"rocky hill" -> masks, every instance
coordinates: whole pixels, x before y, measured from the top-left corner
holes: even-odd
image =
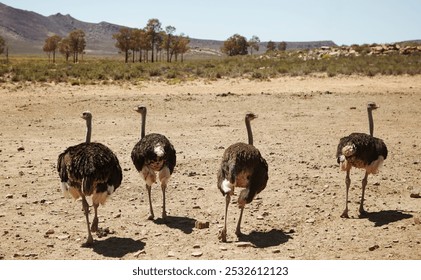
[[[34,12],[14,8],[0,3],[0,34],[6,41],[9,46],[9,54],[41,54],[45,39],[54,34],[64,37],[68,35],[73,29],[81,29],[85,32],[87,44],[86,51],[89,54],[102,55],[108,55],[117,54],[118,50],[114,47],[116,41],[112,39],[112,35],[118,32],[123,26],[106,22],[94,23],[83,22],[76,19],[69,15],[63,15],[59,13],[47,17]],[[220,55],[220,48],[224,41],[199,39],[191,38],[190,48],[195,52],[204,52],[211,55]],[[309,49],[324,46],[335,46],[335,43],[331,41],[315,41],[311,42],[287,42],[287,49]],[[260,54],[266,50],[267,42],[260,42]]]

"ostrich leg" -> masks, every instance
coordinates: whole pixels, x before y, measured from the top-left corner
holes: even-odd
[[[363,206],[365,193],[365,189],[368,181],[367,179],[368,177],[368,173],[366,172],[364,177],[362,181],[362,193],[360,205],[359,209],[360,217],[363,217],[367,216],[367,212],[365,211]]]
[[[223,242],[226,242],[227,228],[227,220],[228,208],[230,201],[231,197],[230,194],[226,194],[226,202],[225,211],[224,222],[224,226],[222,230],[219,234],[218,238]]]
[[[83,245],[82,243],[82,247],[88,247],[92,246],[93,242],[93,239],[89,225],[89,205],[84,195],[82,195],[82,204],[86,219],[88,231],[88,236],[87,240]]]
[[[94,211],[94,217],[91,227],[91,231],[93,232],[97,232],[98,230],[98,223],[97,210],[99,206],[99,204],[95,203],[93,203]]]
[[[345,208],[342,214],[341,215],[342,218],[349,218],[348,211],[348,195],[351,182],[350,175],[350,169],[347,169],[346,172],[347,172],[346,175],[345,184],[346,182],[346,197],[345,195],[346,200],[345,204]]]
[[[240,207],[241,211],[240,209],[240,214],[237,225],[236,230],[235,232],[238,237],[242,235],[240,227],[241,227],[241,223],[244,209],[244,206],[242,206]]]
[[[153,220],[154,219],[154,215],[153,210],[151,196],[151,186],[147,184],[146,183],[146,188],[148,192],[149,205],[150,209],[150,215],[148,217],[149,220]]]

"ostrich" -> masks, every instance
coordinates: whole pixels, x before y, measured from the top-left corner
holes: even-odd
[[[363,208],[365,190],[367,183],[368,174],[374,174],[378,173],[379,169],[383,162],[387,157],[388,151],[386,146],[382,139],[373,137],[374,124],[373,123],[372,111],[379,107],[373,102],[369,102],[367,105],[370,135],[363,133],[353,133],[348,136],[341,138],[337,148],[336,157],[342,171],[346,171],[346,177],[345,181],[346,185],[346,201],[345,208],[341,216],[343,218],[349,218],[348,213],[348,193],[351,182],[350,175],[350,171],[352,167],[365,169],[365,175],[362,181],[362,194],[359,209],[360,217],[364,217],[367,213]]]
[[[248,144],[239,142],[231,145],[224,152],[221,164],[217,176],[217,185],[222,194],[226,197],[224,227],[218,237],[222,242],[226,242],[227,228],[227,216],[229,203],[234,192],[235,187],[243,188],[238,197],[238,205],[240,209],[240,214],[235,232],[238,237],[241,235],[240,227],[245,204],[250,203],[258,193],[265,189],[268,179],[268,166],[265,160],[261,155],[258,149],[253,146],[253,138],[250,121],[258,117],[252,113],[248,113],[245,117],[245,122],[248,135]]]
[[[70,195],[75,199],[81,198],[88,229],[88,237],[86,243],[82,244],[83,247],[90,247],[93,243],[93,238],[91,232],[96,232],[98,229],[98,224],[97,209],[100,204],[104,204],[108,196],[114,192],[120,185],[122,180],[122,171],[117,157],[108,147],[100,143],[90,142],[91,138],[92,116],[90,112],[86,111],[82,113],[82,118],[86,120],[87,129],[85,142],[68,148],[58,156],[57,169],[62,183],[61,187],[66,197]],[[89,205],[85,197],[92,195],[92,202],[94,210],[94,218],[91,227],[89,227]]]
[[[141,114],[141,138],[135,145],[131,154],[132,161],[138,171],[145,182],[148,195],[150,211],[149,220],[154,220],[154,215],[151,197],[151,190],[152,184],[156,182],[156,173],[157,171],[160,182],[163,196],[162,219],[166,220],[166,212],[165,193],[168,182],[174,170],[176,163],[176,152],[173,146],[170,142],[164,135],[153,133],[145,135],[146,115],[147,111],[146,107],[141,106],[137,106],[134,110]]]

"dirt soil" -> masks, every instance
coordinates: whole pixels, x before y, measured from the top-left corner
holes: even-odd
[[[196,81],[173,85],[160,82],[145,82],[137,84],[80,86],[44,84],[0,84],[0,259],[149,259],[210,259],[323,259],[421,259],[421,131],[420,127],[421,77],[396,77],[297,77],[260,81],[238,80]],[[95,242],[93,248],[81,248],[88,234],[81,203],[62,196],[56,165],[57,156],[67,147],[85,141],[85,123],[79,116],[85,109],[93,113],[93,140],[107,144],[117,155],[123,170],[123,183],[104,205],[99,207],[100,234],[94,234]],[[221,243],[217,237],[223,223],[225,200],[216,186],[216,175],[224,149],[234,142],[247,141],[244,116],[250,110],[259,116],[252,123],[255,144],[270,165],[268,186],[245,208],[242,227],[243,235],[239,240],[234,233],[239,211],[236,201],[238,189],[229,206],[227,243]],[[369,176],[364,208],[370,213],[367,218],[358,218],[363,170],[351,170],[350,219],[339,218],[345,206],[345,173],[339,170],[335,155],[339,138],[354,132],[368,132],[366,105],[367,101],[374,101],[381,107],[374,112],[375,136],[384,139],[390,152],[379,174]],[[132,109],[140,103],[148,107],[147,133],[156,132],[166,135],[177,149],[177,164],[167,190],[168,222],[161,220],[162,194],[159,184],[153,187],[152,197],[156,220],[148,220],[148,201],[144,183],[131,162],[130,153],[140,135],[140,115]],[[197,228],[196,224],[209,222],[209,227]]]

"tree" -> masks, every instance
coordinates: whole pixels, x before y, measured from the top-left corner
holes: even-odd
[[[177,61],[178,59],[178,55],[181,54],[181,62],[185,61],[184,60],[184,55],[189,49],[188,45],[190,42],[190,41],[189,37],[185,36],[183,35],[185,34],[181,34],[177,36],[176,35],[174,39],[173,52],[175,56],[175,60]]]
[[[279,43],[278,46],[278,50],[283,51],[285,51],[287,47],[287,43],[283,41]]]
[[[266,52],[274,51],[276,49],[276,45],[273,41],[269,41],[267,44],[267,45],[266,49],[267,48]]]
[[[160,21],[158,19],[154,18],[153,19],[149,19],[149,20],[145,28],[146,33],[150,42],[151,52],[152,50],[151,58],[151,62],[154,62],[154,49],[158,49],[157,45],[159,40],[159,35],[162,30]]]
[[[248,53],[247,49],[248,47],[248,43],[245,37],[238,34],[235,34],[229,38],[225,41],[223,46],[221,47],[221,51],[229,56],[242,55],[247,55]]]
[[[70,39],[68,38],[64,38],[59,42],[58,47],[60,53],[65,56],[66,63],[68,60],[71,54]]]
[[[73,54],[73,62],[76,63],[78,62],[78,54],[84,53],[83,52],[86,46],[85,35],[84,31],[80,29],[71,32],[68,37],[69,39],[70,48]]]
[[[52,35],[45,40],[45,43],[43,47],[43,51],[47,53],[50,62],[50,56],[51,52],[53,56],[53,61],[51,62],[55,63],[55,53],[59,46],[59,42],[60,42],[62,38],[60,36],[56,35]]]
[[[255,35],[253,35],[251,39],[248,42],[250,48],[250,52],[251,56],[253,53],[253,49],[257,51],[259,51],[259,45],[260,41],[259,37],[258,37]]]
[[[0,55],[4,52],[6,44],[6,43],[3,37],[1,35],[0,38]]]
[[[166,50],[167,60],[167,62],[171,62],[171,54],[170,56],[171,50],[170,52],[171,47],[173,44],[173,37],[174,37],[173,33],[175,32],[176,28],[172,26],[167,26],[166,29],[166,35],[163,43]]]
[[[130,50],[135,50],[136,46],[136,40],[133,35],[133,31],[130,29],[125,27],[120,29],[119,33],[113,34],[113,38],[117,41],[115,45],[116,47],[122,51],[125,55],[125,63],[129,62],[128,61],[129,53]]]

